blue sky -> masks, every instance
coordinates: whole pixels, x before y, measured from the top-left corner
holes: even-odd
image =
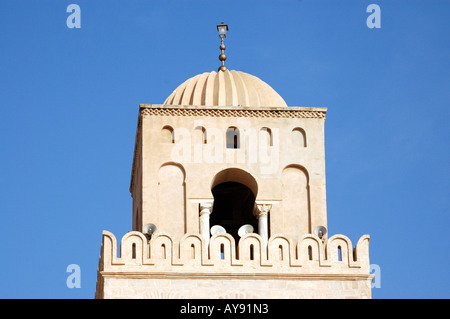
[[[139,103],[160,104],[183,81],[197,74],[216,70],[220,63],[216,25],[224,20],[231,29],[226,39],[227,67],[256,75],[272,86],[290,106],[328,107],[325,125],[328,225],[330,235],[342,233],[356,243],[361,235],[371,234],[370,259],[381,268],[381,288],[373,289],[373,298],[449,298],[449,142],[449,60],[450,2],[442,0],[372,0],[192,1],[4,0],[0,2],[0,237],[2,246],[0,261],[0,298],[94,298],[102,230],[109,230],[119,238],[131,229],[131,199],[129,187]],[[81,9],[81,29],[69,29],[66,24],[68,4],[77,3]],[[373,2],[381,7],[381,29],[368,29],[366,8]],[[66,288],[67,267],[71,263],[81,267],[81,288]]]

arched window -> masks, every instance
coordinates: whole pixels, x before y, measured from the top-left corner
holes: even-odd
[[[191,244],[191,259],[195,259],[195,245],[193,244]]]
[[[226,148],[236,149],[240,148],[240,136],[239,129],[235,127],[229,127],[226,132]]]
[[[136,259],[136,243],[133,243],[132,246],[132,259]]]
[[[254,260],[254,246],[252,243],[250,246],[250,260]]]
[[[283,251],[283,246],[281,245],[279,245],[279,260],[283,261],[284,260]]]
[[[306,133],[303,128],[297,127],[292,130],[292,136],[293,144],[296,146],[303,147],[307,147],[307,142]]]
[[[171,126],[165,125],[167,126],[164,126],[161,132],[161,141],[164,143],[175,143],[175,137],[173,128]]]
[[[271,129],[267,127],[263,127],[260,131],[260,143],[264,143],[264,145],[269,146],[273,146],[273,138]]]
[[[221,259],[223,260],[224,258],[224,246],[223,242],[220,246]]]
[[[195,143],[200,144],[207,144],[207,134],[206,129],[202,126],[197,126],[195,129],[194,135]]]

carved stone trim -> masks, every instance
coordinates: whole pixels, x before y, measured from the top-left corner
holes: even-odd
[[[244,109],[234,108],[225,108],[191,107],[192,108],[179,106],[177,107],[161,107],[149,106],[151,107],[141,106],[140,114],[144,117],[148,115],[153,116],[193,116],[198,117],[202,116],[221,117],[249,117],[272,118],[306,118],[325,119],[326,112],[326,108],[305,108],[299,107],[277,108],[254,108],[252,109],[248,108]]]

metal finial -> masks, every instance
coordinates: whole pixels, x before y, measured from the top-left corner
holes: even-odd
[[[224,51],[226,48],[224,44],[224,39],[226,36],[227,31],[229,30],[228,25],[222,22],[221,24],[217,25],[217,29],[219,33],[219,37],[221,38],[221,43],[220,47],[221,53],[219,56],[219,60],[223,63],[222,64],[218,69],[218,71],[223,71],[227,70],[227,67],[225,65],[225,61],[227,57],[224,52]]]

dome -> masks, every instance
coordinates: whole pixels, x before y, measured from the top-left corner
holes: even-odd
[[[187,80],[173,91],[173,93],[165,100],[164,105],[194,105],[219,106],[278,107],[287,107],[287,105],[281,96],[265,82],[254,76],[244,72],[232,70],[227,70],[218,72],[212,71],[199,74]]]

